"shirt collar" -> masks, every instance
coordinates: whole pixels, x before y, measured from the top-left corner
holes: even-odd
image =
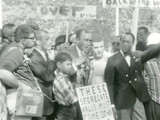
[[[121,49],[120,52],[121,53],[123,57],[131,56],[131,53],[125,56],[124,55],[124,54]]]
[[[68,75],[63,73],[57,69],[55,72],[56,77],[57,76],[61,76],[68,77]]]
[[[45,60],[46,62],[47,60],[45,53],[38,49],[39,48],[33,48],[36,50],[40,53]]]

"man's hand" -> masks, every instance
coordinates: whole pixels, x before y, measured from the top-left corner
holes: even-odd
[[[83,56],[79,57],[79,58],[75,60],[75,65],[78,66],[79,66],[86,62],[87,60],[86,56]]]
[[[113,115],[115,119],[116,120],[118,119],[118,116],[116,108],[113,106],[112,105],[112,109]]]
[[[54,60],[55,56],[55,54],[53,50],[48,50],[47,53],[49,60]]]

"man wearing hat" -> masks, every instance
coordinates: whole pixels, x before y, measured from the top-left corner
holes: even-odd
[[[61,35],[57,37],[55,41],[55,43],[56,51],[59,52],[64,50],[68,48],[69,47],[69,43],[66,42],[66,35]]]
[[[145,76],[144,75],[146,86],[147,84],[148,91],[151,97],[151,100],[145,103],[146,112],[147,120],[160,120],[160,54],[158,55],[156,55],[158,56],[150,60],[144,64]],[[154,46],[157,46],[155,45],[160,43],[160,33],[154,33],[150,34],[148,38],[147,43],[148,48],[151,48],[149,49],[156,47]]]

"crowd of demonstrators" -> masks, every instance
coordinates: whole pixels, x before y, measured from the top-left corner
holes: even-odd
[[[158,84],[160,79],[159,73],[160,35],[159,33],[150,33],[146,26],[140,26],[138,29],[138,38],[137,49],[142,51],[132,51],[132,47],[135,41],[135,38],[133,34],[128,31],[120,36],[116,36],[111,42],[112,51],[106,51],[104,39],[100,33],[92,33],[83,29],[80,29],[74,33],[69,34],[68,39],[66,35],[58,35],[54,43],[50,37],[52,33],[40,28],[36,25],[24,24],[17,26],[11,23],[3,25],[1,32],[2,40],[0,50],[0,119],[5,120],[79,120],[83,120],[76,92],[76,88],[91,85],[105,83],[107,84],[109,94],[111,100],[114,117],[119,120],[159,120],[160,116],[159,109],[160,99],[159,95],[160,91]],[[30,116],[19,116],[14,113],[16,113],[17,89],[30,90],[36,89],[37,86],[40,89],[44,96],[44,100],[42,112],[42,117]],[[143,50],[138,48],[144,48]]]

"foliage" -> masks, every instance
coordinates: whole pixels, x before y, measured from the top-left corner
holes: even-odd
[[[69,23],[69,32],[75,31],[81,28],[87,29],[88,30],[92,32],[97,32],[101,33],[106,41],[106,45],[110,40],[114,39],[115,31],[115,9],[113,8],[103,8],[102,5],[102,0],[2,0],[3,16],[3,24],[8,23],[13,23],[17,25],[24,23],[38,24],[41,28],[45,29],[51,32],[51,36],[53,40],[59,35],[62,34],[66,34],[67,24],[68,21]],[[97,19],[95,20],[68,20],[70,21],[64,20],[42,20],[37,17],[37,8],[40,4],[53,5],[59,4],[80,5],[96,5],[97,7]],[[143,24],[148,25],[151,30],[154,31],[158,31],[160,30],[159,21],[160,23],[159,9],[140,9],[139,22],[139,24]],[[132,16],[134,8],[121,8],[120,11],[120,25],[119,27],[120,31],[120,35],[129,29],[132,23]]]

